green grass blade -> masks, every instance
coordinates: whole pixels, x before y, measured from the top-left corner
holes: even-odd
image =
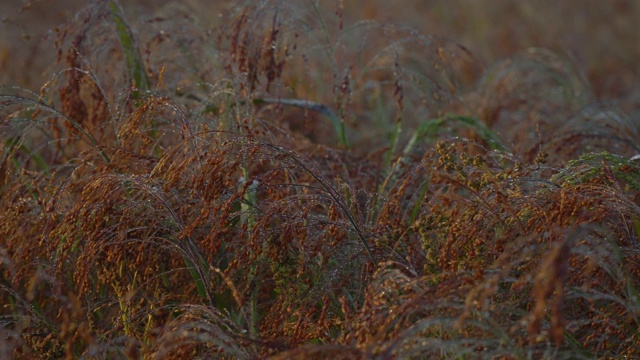
[[[478,118],[469,116],[464,116],[449,114],[442,117],[427,120],[418,127],[405,147],[403,151],[404,156],[408,156],[419,140],[427,139],[427,143],[431,143],[437,136],[440,130],[445,126],[449,125],[453,122],[472,129],[493,149],[505,151],[509,149],[503,144],[501,138]]]
[[[135,45],[135,40],[132,32],[123,17],[122,11],[115,1],[110,1],[108,6],[114,21],[120,42],[125,55],[128,70],[136,88],[132,94],[133,98],[137,100],[140,98],[140,90],[147,91],[150,89],[149,80],[139,50]]]
[[[319,113],[325,116],[331,123],[338,138],[340,144],[349,149],[349,142],[347,137],[344,123],[338,114],[326,105],[307,100],[297,99],[285,99],[265,98],[253,99],[254,106],[255,105],[270,103],[291,106],[311,110]]]
[[[195,282],[198,294],[201,298],[206,299],[208,298],[207,292],[205,288],[205,283],[199,272],[197,270],[193,262],[189,260],[186,256],[182,256],[185,262],[189,271]]]
[[[48,169],[48,165],[43,157],[27,148],[24,144],[21,144],[19,138],[10,138],[5,141],[5,145],[4,147],[7,154],[10,154],[12,149],[16,148],[25,154],[34,161],[37,167],[41,171],[45,171]],[[12,157],[12,161],[18,169],[20,166],[15,158],[16,157]]]

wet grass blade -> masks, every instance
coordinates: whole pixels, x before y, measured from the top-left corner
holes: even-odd
[[[133,98],[137,101],[140,97],[140,91],[147,91],[150,89],[149,80],[139,50],[135,45],[135,40],[131,31],[124,19],[121,9],[115,1],[110,1],[108,7],[113,18],[121,45],[125,55],[128,70],[136,88],[132,93]]]
[[[291,106],[311,110],[319,113],[325,116],[330,121],[334,128],[340,144],[349,149],[349,144],[344,124],[341,118],[331,109],[326,105],[307,100],[297,99],[285,99],[263,98],[253,100],[255,105],[266,103],[270,103]]]
[[[46,111],[62,119],[78,131],[78,138],[88,144],[96,150],[106,162],[110,164],[111,160],[101,147],[95,137],[91,134],[90,130],[86,130],[82,125],[72,119],[68,116],[42,101],[15,95],[8,95],[0,94],[0,101],[5,101],[8,103],[29,105],[34,107],[34,109]]]
[[[491,149],[507,151],[507,147],[503,145],[500,137],[479,119],[474,117],[449,114],[442,117],[430,119],[420,125],[405,147],[403,151],[404,156],[408,156],[418,141],[424,139],[429,143],[438,136],[438,134],[443,127],[456,123],[465,127],[473,129],[482,139],[486,141]]]
[[[6,140],[4,148],[6,154],[10,154],[14,148],[22,152],[27,155],[29,160],[33,160],[40,171],[45,171],[48,169],[48,165],[42,156],[32,151],[23,144],[21,142],[19,138],[10,138]],[[17,169],[22,168],[15,157],[11,157],[12,162],[16,167]]]

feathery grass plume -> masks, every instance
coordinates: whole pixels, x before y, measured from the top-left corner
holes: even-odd
[[[298,4],[281,1],[261,1],[257,2],[249,2],[244,6],[237,7],[232,26],[226,30],[220,40],[221,45],[228,46],[231,56],[228,71],[232,72],[235,77],[244,77],[241,90],[248,95],[254,91],[261,83],[266,81],[264,88],[266,92],[270,91],[272,83],[280,78],[288,55],[288,50],[291,43],[295,44],[294,29],[306,20],[303,15],[299,17],[296,11],[302,7]]]
[[[554,358],[637,357],[640,272],[638,254],[640,168],[632,156],[638,153],[633,107],[599,103],[579,69],[546,49],[523,52],[484,71],[471,53],[456,42],[387,23],[352,21],[354,2],[249,1],[236,4],[210,25],[195,17],[197,4],[170,4],[138,18],[124,2],[101,1],[80,12],[69,24],[58,28],[59,68],[38,92],[4,86],[0,96],[0,331],[0,356],[19,358],[481,358]]]
[[[462,94],[469,89],[472,80],[464,74],[478,74],[480,66],[466,48],[450,40],[440,37],[424,35],[410,28],[371,21],[357,23],[345,28],[339,39],[335,56],[340,63],[348,64],[350,75],[348,110],[358,114],[352,126],[357,129],[365,129],[372,125],[383,134],[366,132],[362,135],[370,137],[362,139],[365,146],[383,146],[388,145],[393,153],[399,143],[405,143],[411,132],[423,119],[443,114],[447,109],[456,106]],[[377,142],[371,140],[382,138],[388,144]]]
[[[370,21],[342,27],[337,23],[342,13],[336,8],[336,15],[326,13],[326,9],[312,2],[295,4],[278,1],[262,1],[241,9],[236,16],[236,27],[226,30],[225,45],[229,47],[236,75],[248,76],[247,83],[239,89],[248,88],[261,103],[265,93],[275,100],[269,102],[286,106],[308,101],[334,108],[342,123],[339,124],[329,115],[340,142],[344,145],[354,142],[361,145],[354,148],[389,145],[392,150],[408,139],[409,135],[404,135],[401,129],[417,127],[417,122],[427,114],[437,115],[456,104],[461,93],[467,90],[480,67],[468,50],[450,40],[422,35],[408,28]],[[305,120],[303,125],[299,125],[300,120],[288,118],[289,125],[299,129],[315,129],[322,132],[322,125]],[[270,79],[278,79],[278,87],[272,90]],[[271,71],[276,69],[277,73],[270,76],[264,65]],[[266,82],[258,91],[257,85]],[[326,98],[332,92],[334,98]],[[393,117],[395,122],[385,121]],[[384,139],[385,143],[380,143],[377,139]]]
[[[606,286],[601,301],[610,305],[625,304],[624,315],[610,319],[619,309],[605,312],[609,324],[626,323],[621,327],[635,328],[636,310],[633,298],[637,284],[633,274],[636,261],[620,259],[618,247],[626,248],[635,237],[629,230],[637,213],[637,206],[627,201],[619,203],[626,195],[614,189],[633,189],[635,183],[629,179],[631,186],[595,189],[598,194],[584,193],[587,189],[562,186],[532,178],[530,170],[516,167],[487,177],[487,169],[501,169],[492,161],[473,161],[468,157],[457,155],[453,148],[440,145],[435,165],[427,168],[437,169],[431,181],[448,191],[427,196],[422,208],[440,211],[429,214],[413,225],[415,235],[406,233],[404,243],[418,234],[424,243],[423,255],[410,259],[410,267],[396,260],[392,288],[373,289],[371,294],[381,295],[399,302],[395,307],[377,297],[373,300],[378,311],[388,311],[377,317],[366,311],[362,316],[370,321],[360,329],[378,329],[390,319],[403,319],[403,311],[414,311],[410,301],[397,300],[396,289],[407,291],[406,280],[399,282],[399,276],[404,279],[418,277],[417,284],[427,284],[436,291],[447,283],[442,280],[430,280],[435,276],[460,280],[464,286],[456,285],[457,296],[445,289],[431,297],[420,291],[415,301],[420,315],[408,323],[381,328],[398,331],[380,347],[368,348],[381,354],[430,354],[434,356],[474,354],[484,356],[555,356],[560,358],[591,357],[595,354],[617,354],[616,342],[611,339],[606,347],[599,345],[589,336],[590,322],[603,308],[562,306],[577,296],[589,302],[583,289],[599,271],[593,261],[600,263],[605,273],[621,274],[620,279],[628,279],[630,287]],[[441,306],[451,306],[450,310],[441,307],[430,316],[426,316],[431,302],[446,299]],[[367,333],[363,344],[380,344],[380,334]],[[628,160],[622,171],[633,171]],[[537,303],[535,312],[530,298],[531,294]],[[538,183],[535,187],[522,187],[526,183]],[[435,336],[430,334],[426,329],[437,329]],[[585,274],[585,263],[590,263],[589,272]],[[624,339],[633,339],[633,334],[626,333]],[[411,189],[411,181],[402,187]],[[601,262],[612,257],[619,260]],[[397,212],[392,218],[403,218]],[[631,212],[618,212],[625,207]],[[578,230],[573,232],[570,227],[576,225]],[[473,173],[476,167],[485,170]],[[610,213],[606,209],[621,209]],[[603,169],[604,174],[614,171]],[[621,220],[627,225],[619,226]]]
[[[636,140],[640,132],[637,122],[623,112],[605,104],[595,103],[580,109],[574,114],[544,140],[540,140],[538,145],[547,152],[560,155],[565,159],[574,159],[582,155],[590,153],[599,153],[605,151],[629,157],[640,151],[640,146]]]
[[[345,130],[345,113],[338,107],[337,112],[330,109],[334,107],[333,101],[327,101],[325,88],[314,89],[315,84],[319,85],[331,79],[336,70],[332,57],[333,35],[335,28],[326,22],[333,20],[330,15],[328,20],[326,11],[312,2],[290,2],[276,0],[248,2],[245,6],[237,7],[233,14],[233,25],[223,29],[219,41],[220,48],[229,50],[227,71],[236,82],[236,91],[241,96],[240,101],[251,101],[257,104],[261,103],[300,107],[306,112],[312,110],[324,115],[328,123],[309,124],[308,115],[304,116],[303,125],[293,117],[284,118],[276,107],[276,113],[266,113],[272,123],[279,127],[311,128],[318,132],[326,125],[331,124],[339,142],[345,146],[349,144]],[[334,64],[325,72],[321,71],[327,64]],[[320,138],[320,134],[315,134],[315,138]]]
[[[487,125],[496,132],[502,135],[508,143],[516,144],[518,152],[527,155],[527,161],[534,158],[539,147],[537,140],[553,137],[559,127],[581,108],[595,100],[589,88],[568,60],[545,49],[532,48],[500,62],[485,72],[481,81],[479,107],[480,114]]]

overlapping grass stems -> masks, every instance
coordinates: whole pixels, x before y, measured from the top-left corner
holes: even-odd
[[[84,11],[58,33],[59,69],[38,93],[5,86],[0,97],[2,116],[0,279],[2,358],[351,358],[580,358],[638,356],[640,254],[638,250],[640,165],[630,157],[637,153],[637,121],[616,108],[596,103],[585,82],[564,58],[542,49],[527,50],[483,71],[469,51],[454,43],[397,26],[374,23],[343,24],[341,2],[331,5],[310,1],[254,1],[237,7],[212,35],[198,28],[191,15],[154,18],[143,25],[131,21],[117,1],[102,1]]]

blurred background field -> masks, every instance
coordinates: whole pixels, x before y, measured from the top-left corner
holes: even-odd
[[[443,36],[459,43],[469,49],[482,65],[486,67],[498,60],[531,47],[541,47],[569,56],[584,73],[601,99],[627,97],[638,93],[640,70],[640,45],[637,20],[640,16],[640,3],[632,0],[614,0],[610,1],[584,0],[559,2],[550,0],[533,1],[495,0],[405,0],[395,3],[379,0],[365,1],[341,1],[344,7],[346,25],[369,19],[405,25],[423,33]],[[73,15],[88,2],[79,0],[25,1],[3,1],[0,7],[3,20],[0,28],[0,83],[38,88],[48,77],[54,51],[37,51],[39,47],[52,45],[49,31]],[[122,1],[128,21],[143,22],[156,16],[170,15],[172,7],[179,6],[196,18],[202,29],[214,29],[220,18],[236,1],[184,1],[178,2],[145,0],[141,1]],[[331,9],[336,5],[331,1],[321,1],[321,5]],[[145,28],[141,27],[136,31],[143,32]]]
[[[638,118],[640,111],[640,49],[636,19],[640,16],[640,4],[635,1],[521,1],[407,0],[397,3],[375,1],[320,1],[280,3],[293,17],[306,16],[305,4],[317,4],[321,12],[313,23],[300,22],[293,26],[316,28],[310,35],[302,32],[281,76],[280,90],[270,91],[273,96],[301,98],[339,107],[331,95],[339,77],[351,72],[354,97],[350,105],[352,116],[344,120],[358,150],[380,145],[379,133],[370,131],[372,125],[383,133],[389,133],[387,118],[397,117],[392,110],[378,111],[369,100],[375,91],[367,81],[382,79],[374,71],[360,71],[380,60],[386,72],[393,72],[392,53],[408,54],[406,77],[418,76],[437,77],[438,60],[435,56],[438,47],[451,50],[452,57],[444,61],[453,82],[452,88],[438,90],[438,95],[428,95],[424,88],[424,78],[413,81],[415,89],[404,89],[413,106],[405,106],[405,129],[417,127],[422,119],[448,112],[477,116],[523,153],[532,152],[539,142],[534,137],[550,137],[569,119],[584,116],[576,112],[591,103],[623,112],[627,118]],[[217,42],[226,28],[229,37],[229,19],[238,15],[235,1],[122,1],[121,5],[143,51],[147,51],[147,65],[157,71],[171,61],[179,68],[212,68],[222,63],[216,57],[223,50]],[[1,3],[4,22],[0,26],[0,83],[38,90],[60,67],[54,28],[86,6],[84,1],[14,1]],[[312,124],[289,114],[288,126],[315,141],[331,144],[331,126],[322,122]],[[189,60],[172,59],[171,48],[160,40],[170,34],[190,43],[196,58]],[[267,28],[271,19],[257,11],[252,26]],[[182,84],[193,82],[168,66],[166,75],[179,77]],[[296,29],[287,28],[281,41],[288,46],[295,42],[289,38]],[[413,36],[422,36],[427,45],[402,43]],[[564,90],[551,89],[558,76],[565,78]],[[573,92],[575,99],[556,99],[557,91]],[[325,21],[328,38],[318,32],[318,17]],[[333,66],[322,54],[327,48],[333,53]],[[534,109],[529,105],[544,97],[544,107]],[[199,76],[199,81],[214,81],[215,75]],[[410,132],[404,131],[399,143],[407,143]],[[633,124],[627,127],[633,135],[639,130]],[[261,6],[271,7],[279,2],[265,2]],[[555,74],[543,75],[544,67]],[[377,24],[367,30],[367,21]],[[393,23],[391,30],[381,28]],[[190,65],[178,61],[198,62]],[[339,42],[334,49],[330,42]]]

